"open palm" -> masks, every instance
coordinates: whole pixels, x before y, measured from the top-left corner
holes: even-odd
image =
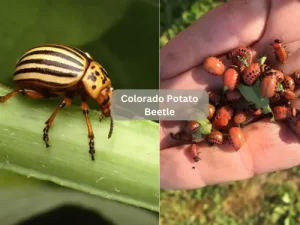
[[[300,18],[300,1],[294,0],[233,0],[211,11],[197,21],[191,26],[177,36],[161,49],[161,89],[212,89],[223,85],[223,77],[215,77],[205,72],[201,64],[207,56],[221,56],[234,48],[243,45],[252,47],[257,55],[264,54],[268,56],[268,63],[276,69],[281,69],[286,74],[290,74],[300,68],[300,28],[299,24]],[[195,163],[188,154],[189,145],[176,146],[177,142],[170,138],[170,132],[178,133],[183,123],[161,121],[160,136],[161,184],[162,189],[187,189],[236,180],[248,179],[256,175],[293,167],[300,164],[300,150],[299,139],[287,124],[272,123],[266,120],[249,125],[243,129],[246,137],[246,142],[238,152],[233,151],[229,145],[216,146],[209,148],[205,142],[199,144],[201,152],[199,162]],[[276,38],[283,41],[289,52],[289,58],[286,64],[280,65],[276,62],[270,45]]]

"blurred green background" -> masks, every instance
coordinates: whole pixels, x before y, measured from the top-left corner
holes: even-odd
[[[158,40],[159,34],[159,0],[84,0],[56,0],[52,1],[42,0],[2,0],[0,4],[0,66],[1,70],[0,85],[6,88],[13,88],[12,77],[17,59],[28,49],[37,45],[48,43],[64,44],[73,46],[87,52],[107,70],[112,81],[114,89],[159,89],[159,44]],[[38,181],[30,176],[30,167],[28,177],[14,174],[4,170],[0,169],[0,225],[27,224],[25,225],[40,224],[140,224],[158,224],[158,214],[154,209],[150,211],[137,207],[108,200],[109,196],[104,199],[42,181]],[[54,108],[58,103],[58,99],[46,101],[20,101],[19,105],[20,109],[40,104],[40,109],[48,107]],[[8,165],[10,162],[2,156],[5,147],[0,139],[0,151],[2,150],[0,165]],[[158,208],[158,194],[151,192],[149,198],[154,199]],[[91,108],[98,109],[95,103],[90,105]],[[149,164],[154,164],[152,159],[148,159]],[[7,107],[17,103],[9,102]],[[73,105],[79,105],[78,99]],[[37,121],[42,126],[44,121]],[[21,124],[22,118],[17,118]],[[41,138],[33,141],[40,142]],[[150,126],[150,130],[156,129]],[[151,142],[154,146],[158,144]]]
[[[300,167],[296,167],[291,169],[258,176],[252,179],[225,184],[206,187],[197,190],[183,191],[161,191],[160,220],[160,225],[265,225],[296,225],[300,224],[300,196],[299,192],[300,184]],[[223,3],[225,1],[201,0],[161,0],[161,13],[160,17],[161,29],[160,46],[163,46],[179,32],[183,30],[206,12]]]

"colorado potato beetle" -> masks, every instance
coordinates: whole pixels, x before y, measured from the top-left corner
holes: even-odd
[[[288,100],[294,100],[296,98],[296,94],[292,91],[288,90],[283,90],[281,93],[283,97],[284,97]]]
[[[294,72],[293,77],[296,84],[300,85],[300,70],[298,70]]]
[[[212,124],[214,128],[219,129],[227,126],[229,122],[229,120],[227,118],[223,117],[218,117],[220,118],[215,118],[212,122]]]
[[[271,44],[273,48],[273,52],[275,53],[276,62],[277,61],[282,64],[285,64],[287,60],[288,56],[288,51],[286,50],[286,46],[283,46],[282,42],[280,40],[276,39],[277,40],[274,40],[273,44]]]
[[[83,112],[87,126],[89,142],[89,150],[92,160],[94,160],[95,149],[94,146],[94,135],[90,121],[88,116],[89,112],[89,107],[87,103],[87,99],[94,99],[98,104],[102,113],[100,117],[100,121],[105,117],[110,117],[110,129],[107,138],[111,137],[113,130],[113,120],[111,116],[111,98],[113,90],[108,74],[105,69],[88,54],[76,48],[64,45],[56,44],[47,44],[39,46],[33,47],[23,54],[23,55],[17,62],[13,78],[15,89],[11,92],[4,96],[0,96],[0,103],[4,103],[9,99],[19,93],[34,99],[44,99],[56,97],[64,97],[47,121],[45,122],[46,126],[43,130],[43,139],[47,147],[50,147],[49,142],[49,130],[52,125],[57,114],[60,109],[70,106],[74,97],[81,96],[81,108]]]
[[[231,103],[235,103],[238,102],[243,99],[243,94],[242,96],[241,92],[237,89],[233,91],[227,91],[226,94],[226,100]]]
[[[240,125],[242,123],[246,121],[247,117],[246,113],[242,110],[241,111],[237,111],[234,116],[233,118],[234,122],[236,125]]]
[[[215,114],[216,109],[214,105],[210,104],[209,105],[209,112],[208,110],[209,113],[207,119],[209,119],[209,120],[213,118]]]
[[[227,54],[227,58],[231,60],[233,64],[241,68],[241,70],[243,70],[252,63],[253,58],[252,51],[251,49],[243,46],[239,46],[231,51]]]
[[[233,67],[229,67],[224,73],[224,87],[225,85],[228,89],[228,90],[232,91],[236,89],[239,83],[239,71],[237,67],[231,66]]]
[[[245,141],[245,137],[242,130],[240,128],[236,127],[231,127],[229,130],[229,134],[228,136],[229,142],[233,147],[237,152],[240,148],[241,148]]]
[[[194,161],[195,162],[199,162],[197,161],[201,160],[199,156],[200,155],[199,148],[197,144],[191,144],[191,147],[190,145],[189,150],[191,154]]]
[[[295,117],[297,114],[297,110],[294,108],[283,106],[277,106],[273,108],[274,119],[277,120],[284,120],[288,118]]]
[[[223,135],[220,131],[214,130],[209,134],[207,135],[206,139],[209,144],[210,147],[214,145],[215,144],[223,144]]]
[[[234,112],[234,109],[230,106],[228,104],[217,109],[215,117],[213,121],[212,120],[212,125],[216,128],[218,129],[224,127],[226,127],[233,116]]]
[[[221,60],[215,57],[209,57],[207,58],[206,58],[203,64],[204,69],[209,73],[215,76],[222,76],[225,70],[225,66]]]
[[[294,91],[295,89],[295,83],[294,79],[290,76],[285,76],[283,81],[282,84],[282,85],[285,90]]]
[[[216,119],[221,118],[227,118],[225,119],[229,120],[233,117],[234,111],[234,110],[231,106],[227,105],[226,105],[224,106],[223,106],[218,109],[217,108],[216,115]]]
[[[276,91],[277,81],[277,79],[275,75],[271,75],[263,78],[261,83],[260,84],[260,95],[265,98],[269,98],[273,97]]]
[[[260,75],[261,71],[259,70],[261,69],[259,63],[252,63],[250,66],[245,69],[242,75],[243,80],[246,85],[252,86],[256,81]]]
[[[209,96],[209,103],[215,106],[218,106],[221,102],[221,97],[218,93],[214,92],[208,92]]]
[[[200,127],[200,123],[196,121],[188,121],[186,129],[186,133],[187,132],[191,134],[195,133],[199,128]]]

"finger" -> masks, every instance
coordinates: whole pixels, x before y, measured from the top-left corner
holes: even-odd
[[[263,32],[266,19],[267,19],[269,1],[254,0],[250,1],[244,0],[233,0],[228,3],[220,6],[209,12],[184,31],[178,35],[160,50],[161,72],[160,70],[161,79],[168,79],[193,67],[202,62],[208,55],[218,55],[229,51],[239,45],[249,45],[260,38]]]
[[[299,59],[300,35],[300,28],[298,24],[300,17],[299,10],[300,12],[300,2],[297,0],[289,0],[285,1],[277,0],[273,0],[271,9],[266,26],[264,34],[259,41],[253,47],[256,51],[266,55],[268,58],[268,64],[269,64],[283,70],[287,74],[292,73],[291,66],[294,67],[293,65],[297,63],[297,59]],[[276,38],[282,41],[284,46],[285,44],[289,52],[289,56],[288,63],[282,65],[276,62],[275,56],[270,45]]]
[[[252,124],[243,129],[246,137],[246,142],[238,152],[233,151],[231,147],[227,145],[220,147],[207,148],[207,144],[203,143],[200,146],[201,153],[200,156],[201,160],[196,163],[192,161],[188,152],[188,146],[182,146],[161,151],[160,158],[161,184],[161,188],[166,189],[190,189],[202,187],[206,185],[210,185],[237,180],[248,179],[255,175],[266,173],[273,171],[285,169],[299,165],[300,163],[299,139],[291,131],[287,125],[279,125],[275,123],[270,123],[265,121]]]
[[[161,86],[162,89],[179,89],[204,90],[204,89],[209,90],[218,89],[223,86],[223,77],[219,77],[213,76],[205,71],[201,65],[200,65],[188,71],[183,73],[178,76],[171,79],[162,81]],[[160,124],[161,129],[160,130],[160,149],[168,148],[177,144],[177,141],[171,138],[170,133],[176,133],[180,130],[183,129],[184,123],[179,121],[175,122],[171,122],[161,121]],[[222,60],[224,64],[228,64],[228,62],[223,56]]]
[[[208,73],[204,70],[202,65],[199,65],[187,71],[182,73],[177,76],[170,79],[161,81],[161,89],[183,89],[181,88],[188,89],[198,89],[203,90],[209,88],[214,88],[219,87],[224,84],[223,83],[223,76],[214,76]]]

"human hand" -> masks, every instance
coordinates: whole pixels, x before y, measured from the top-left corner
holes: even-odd
[[[209,56],[220,56],[241,45],[252,47],[256,55],[265,54],[268,58],[268,64],[276,69],[281,69],[286,74],[290,74],[300,68],[300,28],[298,22],[300,18],[300,1],[294,0],[231,0],[230,2],[222,5],[206,14],[183,32],[178,35],[161,49],[161,89],[212,89],[223,86],[223,78],[213,76],[204,71],[202,64],[205,58]],[[266,120],[257,122],[246,127],[243,130],[246,137],[246,141],[240,150],[236,152],[232,151],[230,146],[223,145],[209,148],[206,142],[199,143],[201,161],[196,163],[191,160],[188,151],[189,145],[173,146],[177,143],[170,137],[170,132],[177,133],[182,127],[184,123],[162,121],[160,129],[161,153],[160,151],[161,189],[191,189],[219,183],[250,178],[256,175],[289,168],[300,164],[300,150],[299,139],[286,124],[272,123]],[[276,39],[282,40],[290,53],[286,64],[280,65],[276,62],[270,45]],[[221,60],[226,62],[225,57]]]

